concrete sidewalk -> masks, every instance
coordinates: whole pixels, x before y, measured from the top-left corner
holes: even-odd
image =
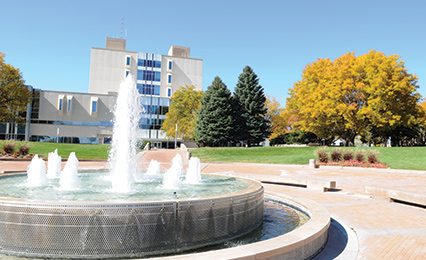
[[[330,179],[337,181],[337,188],[327,192],[321,192],[298,187],[274,184],[264,184],[266,192],[271,191],[288,193],[294,196],[305,197],[325,206],[329,211],[333,219],[334,224],[330,230],[330,242],[323,253],[319,254],[315,259],[426,259],[426,208],[419,207],[373,199],[365,190],[365,186],[375,186],[401,190],[422,194],[426,193],[426,173],[419,171],[384,170],[329,167],[322,167],[318,169],[311,169],[307,166],[239,163],[213,163],[203,162],[203,173],[250,173],[276,175],[284,175],[311,178]],[[26,171],[30,161],[8,161],[0,160],[0,172],[9,171]],[[107,167],[107,162],[79,162],[80,169],[97,168],[101,169]],[[144,155],[146,162],[154,156],[150,151]],[[163,153],[157,150],[155,156],[160,161]],[[170,159],[170,151],[164,153],[164,159]]]
[[[271,191],[285,192],[295,196],[305,197],[321,204],[328,209],[332,217],[348,227],[357,237],[356,245],[352,245],[345,251],[340,244],[348,242],[341,240],[346,236],[341,234],[334,243],[341,241],[329,254],[320,254],[316,259],[340,259],[426,259],[426,208],[418,207],[381,200],[372,199],[370,195],[365,191],[365,186],[378,186],[420,193],[425,193],[426,185],[426,176],[424,172],[368,169],[325,167],[311,170],[308,166],[292,165],[247,164],[237,163],[206,163],[203,172],[226,172],[283,175],[337,180],[337,188],[331,192],[320,192],[298,187],[273,184],[264,184],[266,192]],[[356,246],[357,252],[348,254],[348,250],[353,251]],[[347,233],[346,237],[352,235]],[[331,234],[331,238],[336,237]]]

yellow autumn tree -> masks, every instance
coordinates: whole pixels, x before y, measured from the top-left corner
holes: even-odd
[[[269,120],[271,124],[271,134],[269,138],[269,140],[271,140],[275,138],[288,132],[289,122],[289,115],[284,108],[281,107],[279,102],[274,98],[276,97],[268,97],[266,100],[265,105],[267,109],[267,113],[266,116]]]
[[[194,140],[194,134],[193,132],[195,128],[197,117],[197,113],[201,105],[201,100],[204,93],[200,90],[195,90],[195,88],[192,84],[191,86],[186,85],[180,87],[172,96],[169,111],[166,115],[166,118],[163,124],[161,129],[165,131],[167,137],[171,138],[175,138],[176,124],[178,125],[178,137],[187,140]]]
[[[296,124],[301,130],[313,132],[319,137],[327,139],[339,137],[352,143],[356,135],[366,136],[373,135],[380,137],[383,142],[397,133],[402,128],[413,128],[419,123],[419,109],[416,104],[421,96],[417,93],[417,77],[409,73],[398,55],[387,56],[383,53],[372,50],[367,54],[356,56],[352,53],[348,53],[332,61],[328,59],[320,59],[316,62],[307,65],[303,72],[302,79],[294,84],[294,88],[290,90],[290,96],[287,100],[287,106],[290,112],[298,118]]]
[[[5,63],[4,59],[5,55],[0,52],[0,122],[5,123],[11,123],[12,125],[21,124],[25,124],[25,119],[21,114],[26,111],[28,105],[31,100],[31,93],[26,86],[21,73],[18,68],[15,68],[11,65]]]

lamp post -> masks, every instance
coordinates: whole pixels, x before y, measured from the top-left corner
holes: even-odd
[[[176,124],[175,133],[175,149],[177,149],[177,136],[178,128],[178,124]]]

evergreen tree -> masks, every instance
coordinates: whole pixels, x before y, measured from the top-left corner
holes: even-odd
[[[233,129],[234,125],[233,110],[230,90],[226,86],[219,77],[216,76],[211,86],[209,86],[201,101],[201,107],[198,112],[198,118],[195,130],[195,141],[201,146],[225,146],[229,142],[233,140]]]
[[[240,119],[236,120],[240,122],[240,129],[237,136],[237,140],[246,140],[248,145],[256,144],[265,140],[270,134],[270,123],[266,116],[267,112],[267,109],[265,105],[266,99],[264,94],[263,87],[259,84],[259,80],[257,76],[249,66],[246,66],[241,73],[233,97],[237,102],[239,114],[238,112],[236,116]]]

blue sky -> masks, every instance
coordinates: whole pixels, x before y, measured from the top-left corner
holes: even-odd
[[[131,51],[167,54],[170,45],[186,46],[191,48],[191,57],[203,59],[203,90],[207,89],[216,75],[220,77],[232,91],[245,65],[251,66],[259,77],[266,94],[277,98],[284,107],[288,91],[301,76],[304,66],[320,58],[334,59],[348,52],[361,55],[373,49],[383,52],[387,55],[399,54],[409,72],[418,76],[419,93],[426,98],[426,1],[420,0],[395,1],[391,0],[347,1],[343,0],[327,1],[249,1],[232,0],[224,1],[87,1],[25,1],[3,1],[0,19],[0,52],[6,53],[6,62],[20,69],[27,84],[46,90],[88,92],[91,47],[105,48],[105,37],[121,37],[121,19],[124,17],[124,28],[127,33],[127,50]]]

